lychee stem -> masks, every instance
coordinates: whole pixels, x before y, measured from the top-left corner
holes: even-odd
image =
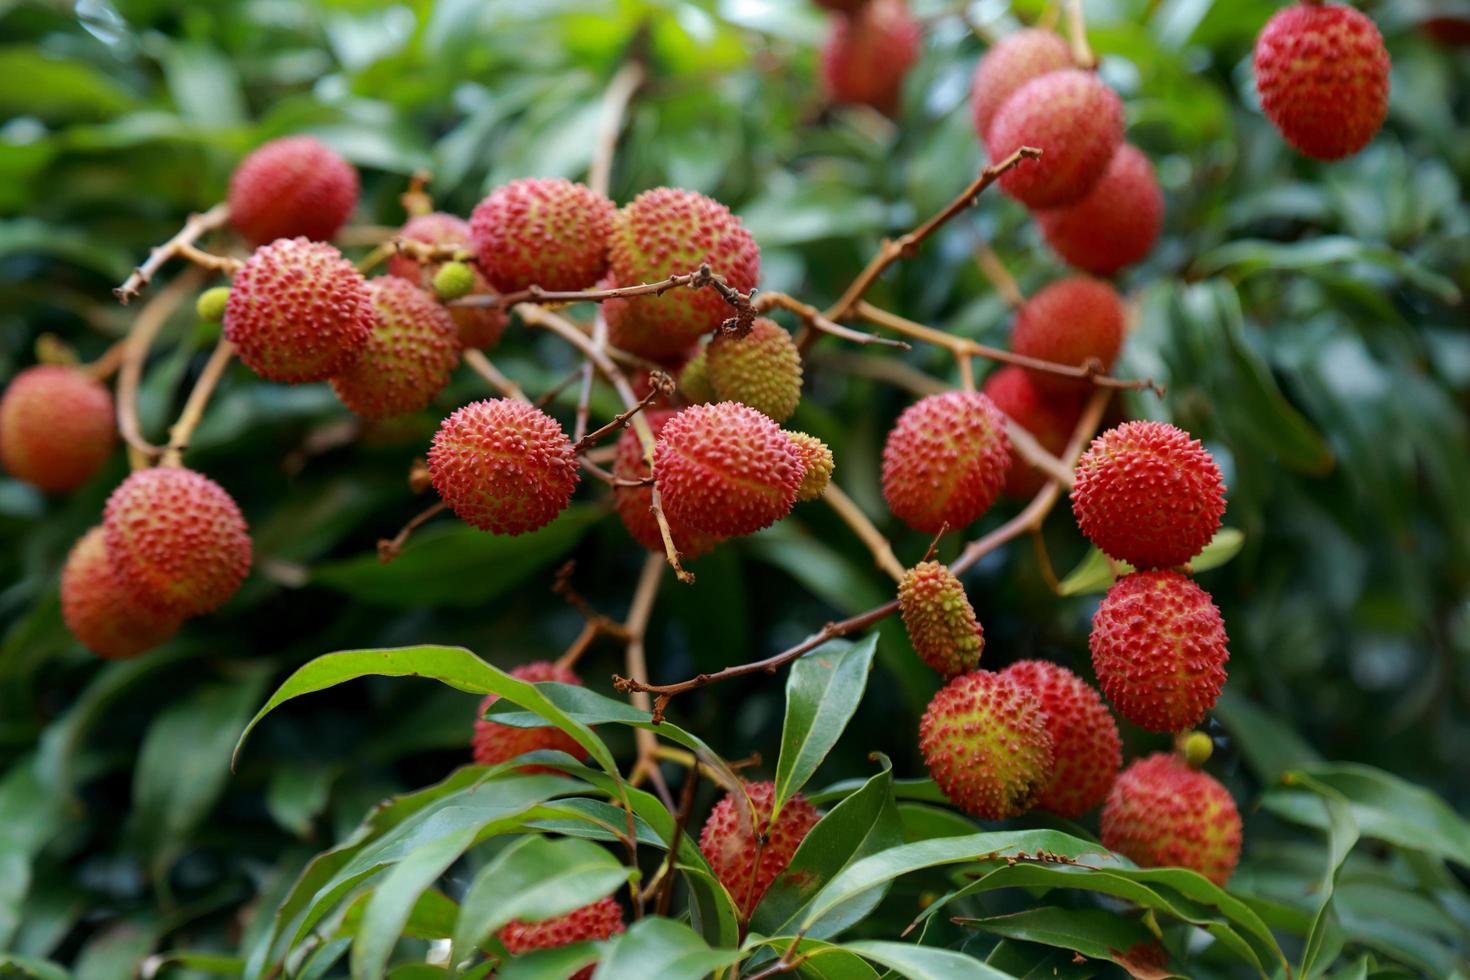
[[[982,245],[977,251],[975,258],[979,268],[995,288],[997,293],[1007,305],[1013,309],[1019,308],[1025,302],[1025,297],[1018,284],[996,252],[988,245]]]
[[[163,265],[180,253],[184,247],[190,247],[207,233],[225,225],[229,218],[229,209],[226,203],[221,202],[202,213],[191,214],[178,232],[166,242],[150,251],[148,259],[134,270],[121,285],[113,291],[121,304],[125,305],[149,285],[153,277]]]
[[[862,510],[835,482],[829,482],[822,498],[865,545],[873,556],[876,565],[896,581],[903,580],[905,570],[896,557],[888,540],[881,534]]]
[[[505,397],[529,403],[529,399],[519,385],[502,373],[480,349],[468,348],[462,354],[462,361],[488,382],[492,388]]]
[[[1097,68],[1097,60],[1091,48],[1086,35],[1086,26],[1082,0],[1067,0],[1068,32],[1074,63],[1080,68],[1091,70]]]
[[[181,274],[142,307],[128,334],[117,381],[117,411],[118,429],[129,447],[130,460],[133,470],[143,468],[164,452],[164,447],[154,445],[143,437],[138,412],[138,392],[141,382],[143,367],[152,343],[160,330],[186,298],[193,295],[205,278],[204,270],[193,266]]]
[[[182,452],[187,449],[189,440],[200,421],[216,386],[235,354],[235,345],[227,340],[221,339],[203,368],[176,422],[170,429],[170,438],[160,462],[162,466],[182,466]]]

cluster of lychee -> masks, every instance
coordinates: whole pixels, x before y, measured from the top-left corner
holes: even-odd
[[[1103,843],[1145,865],[1166,863],[1191,867],[1223,883],[1235,865],[1240,845],[1240,818],[1228,794],[1213,778],[1166,754],[1141,760],[1118,776],[1122,750],[1117,725],[1098,691],[1060,664],[1023,659],[998,672],[980,669],[985,633],[960,580],[943,564],[927,560],[909,569],[897,589],[900,611],[913,647],[921,659],[946,680],[919,723],[920,748],[936,784],[958,806],[977,817],[998,821],[1038,807],[1074,819],[1103,804]],[[1210,598],[1181,568],[1198,555],[1221,525],[1225,490],[1218,466],[1199,443],[1171,424],[1127,422],[1100,435],[1077,463],[1072,507],[1081,530],[1105,555],[1136,568],[1115,582],[1095,613],[1089,645],[1101,692],[1125,719],[1152,732],[1182,733],[1199,724],[1221,691],[1228,654],[1223,620]],[[917,431],[926,438],[902,441],[902,456],[885,457],[885,472],[906,473],[904,501],[919,501],[927,485],[929,508],[900,513],[921,530],[964,525],[975,518],[977,503],[995,499],[1010,464],[993,407],[972,394],[944,396],[917,426],[908,412],[894,432]],[[1183,785],[1198,797],[1186,801],[1173,798]]]

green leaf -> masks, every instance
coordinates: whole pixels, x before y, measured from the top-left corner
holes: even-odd
[[[494,971],[495,980],[564,980],[575,975],[584,968],[597,962],[600,944],[585,942],[551,949],[539,950],[510,958]]]
[[[877,644],[877,634],[872,634],[855,644],[840,640],[826,643],[800,658],[792,665],[787,682],[787,708],[776,772],[772,819],[776,818],[785,804],[803,788],[841,736],[863,696]]]
[[[447,606],[478,607],[512,590],[568,553],[605,512],[599,507],[575,504],[543,529],[517,536],[495,535],[458,523],[439,525],[415,535],[395,560],[384,565],[375,554],[317,566],[312,573],[312,583],[335,589],[361,601],[396,607]]]
[[[1340,872],[1350,852],[1359,839],[1359,831],[1350,806],[1341,794],[1312,778],[1302,775],[1298,777],[1301,784],[1319,794],[1327,817],[1328,860],[1318,892],[1317,909],[1305,944],[1300,967],[1301,976],[1311,977],[1320,960],[1332,921],[1331,914],[1334,894]]]
[[[355,935],[351,955],[351,970],[354,978],[377,978],[382,976],[412,910],[419,898],[477,839],[483,830],[483,825],[473,825],[436,838],[419,847],[401,859],[384,877],[372,895],[362,922]]]
[[[1068,909],[1053,907],[1040,907],[1017,913],[981,918],[956,918],[955,923],[1009,938],[1067,949],[1096,960],[1110,961],[1126,968],[1137,966],[1147,967],[1149,978],[1180,975],[1161,969],[1155,960],[1167,960],[1167,954],[1143,925],[1116,913],[1091,909]]]
[[[651,917],[636,922],[623,934],[610,942],[594,975],[595,980],[699,980],[740,960],[744,954],[739,949],[712,949],[686,925],[670,919]]]
[[[0,953],[0,975],[8,975],[13,973],[36,980],[70,980],[70,975],[66,969],[58,964],[48,960],[11,953]]]
[[[1321,762],[1320,756],[1278,715],[1264,709],[1228,686],[1222,692],[1213,710],[1240,746],[1244,758],[1263,783],[1275,783],[1287,769]]]
[[[563,915],[609,895],[627,880],[631,872],[600,846],[576,838],[552,839],[539,836],[528,836],[507,848],[477,873],[463,899],[455,928],[451,962],[459,963],[490,936],[512,920],[539,921]]]
[[[1093,547],[1059,585],[1058,595],[1067,596],[1105,592],[1117,578],[1137,570],[1132,565],[1121,561],[1111,563],[1101,551]],[[1206,571],[1226,564],[1241,551],[1245,538],[1242,532],[1234,528],[1222,527],[1200,553],[1188,564],[1194,573]]]
[[[1262,272],[1302,271],[1313,272],[1325,267],[1346,263],[1359,263],[1378,267],[1431,294],[1444,303],[1454,305],[1459,302],[1460,292],[1454,281],[1426,267],[1402,251],[1345,236],[1323,236],[1300,241],[1282,243],[1259,240],[1237,240],[1218,247],[1200,257],[1196,264],[1198,271],[1205,276],[1229,270],[1242,278]]]
[[[885,966],[910,980],[1013,980],[1010,976],[973,957],[952,950],[886,941],[866,940],[843,944],[842,948]]]
[[[108,118],[127,109],[133,102],[115,82],[86,64],[50,57],[33,47],[22,45],[8,45],[0,49],[0,78],[6,81],[0,88],[0,116],[11,118],[30,115],[53,121]]]

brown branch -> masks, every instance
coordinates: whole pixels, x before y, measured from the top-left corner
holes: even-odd
[[[884,240],[878,252],[848,287],[840,299],[827,310],[825,315],[829,320],[840,321],[847,318],[881,274],[890,266],[901,259],[911,257],[921,243],[957,215],[974,204],[981,193],[1008,171],[1027,159],[1038,159],[1042,152],[1034,147],[1023,146],[1003,160],[985,168],[974,182],[940,211],[914,230],[896,239]]]
[[[624,626],[628,637],[625,655],[625,668],[631,677],[645,684],[649,681],[645,645],[647,628],[664,570],[664,563],[657,555],[649,554],[645,559]],[[644,728],[636,728],[634,733],[638,752],[638,760],[635,767],[644,769],[670,812],[675,809],[672,798],[659,766],[656,755],[657,737],[652,731]],[[630,701],[634,707],[646,711],[651,711],[651,699],[645,691],[634,689],[630,691]]]
[[[921,397],[936,394],[942,394],[952,390],[950,385],[925,373],[903,361],[887,357],[833,350],[816,352],[812,356],[819,367],[828,367],[847,374],[870,378],[895,386]]]
[[[622,299],[663,294],[678,288],[713,288],[737,311],[737,318],[754,315],[753,297],[732,287],[706,264],[691,272],[674,275],[662,280],[613,288],[569,291],[548,291],[536,285],[514,292],[502,294],[484,293],[462,297],[447,304],[453,307],[484,308],[507,308],[529,304],[562,304],[576,302],[603,302],[610,299]]]
[[[642,64],[635,60],[630,60],[622,66],[610,81],[604,93],[598,135],[588,175],[588,184],[593,191],[605,196],[609,195],[612,165],[627,109],[633,96],[644,80],[646,74]]]
[[[227,205],[222,202],[201,213],[191,214],[181,229],[165,243],[150,250],[149,258],[134,270],[113,293],[124,306],[148,286],[161,267],[178,254],[183,247],[191,247],[205,234],[222,226],[228,221],[229,213]]]
[[[822,498],[865,545],[872,555],[877,566],[896,581],[902,580],[906,571],[896,557],[888,540],[882,535],[858,506],[835,482],[829,482]]]
[[[1046,474],[1049,479],[1055,480],[1069,489],[1073,484],[1074,478],[1073,469],[1046,450],[1030,432],[1008,417],[1006,427],[1008,439],[1012,447],[1023,460]]]
[[[142,307],[127,336],[117,380],[117,417],[119,432],[130,447],[136,464],[144,465],[164,452],[164,448],[150,443],[142,434],[138,413],[138,393],[149,348],[159,332],[176,310],[204,281],[204,271],[195,267],[182,273]]]
[[[1061,587],[1050,557],[1043,533],[1040,528],[1035,528],[1030,533],[1034,551],[1041,574],[1049,589],[1055,594],[1061,595]]]
[[[196,266],[209,271],[231,275],[239,271],[244,264],[242,260],[209,252],[187,243],[180,243],[176,249],[176,254]]]
[[[1097,68],[1097,60],[1089,44],[1086,34],[1086,26],[1082,0],[1065,0],[1068,18],[1068,34],[1073,60],[1077,67],[1090,70]]]
[[[99,382],[105,382],[119,370],[124,359],[129,342],[127,336],[112,343],[97,359],[81,366],[87,376]]]
[[[654,400],[671,395],[674,390],[674,382],[670,376],[661,372],[655,372],[650,378],[650,391],[636,404],[628,408],[607,423],[592,432],[581,436],[573,448],[574,453],[581,454],[611,433],[619,431],[627,425],[633,417],[642,411]]]
[[[1025,298],[1018,284],[996,252],[989,245],[983,245],[976,252],[976,262],[982,272],[992,284],[1004,302],[1014,310],[1024,304]]]
[[[527,403],[529,400],[519,385],[501,372],[482,350],[469,348],[464,351],[462,356],[463,362],[484,379],[498,392],[504,397]]]
[[[767,292],[761,294],[755,303],[756,312],[765,312],[777,308],[784,309],[795,314],[802,322],[813,330],[861,345],[880,345],[905,350],[911,349],[911,345],[906,342],[859,331],[827,319],[818,309],[784,293]]]
[[[200,421],[216,386],[235,354],[235,345],[227,340],[221,339],[203,368],[177,420],[170,429],[170,438],[160,462],[163,466],[182,466],[182,454],[188,447],[189,440]]]
[[[447,509],[448,505],[442,500],[430,506],[408,521],[393,539],[380,539],[378,543],[379,561],[386,564],[395,559],[401,552],[402,548],[414,531],[435,516]]]

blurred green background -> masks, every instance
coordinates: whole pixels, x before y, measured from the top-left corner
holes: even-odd
[[[1090,37],[1127,108],[1128,136],[1154,159],[1168,199],[1165,236],[1151,257],[1120,279],[1137,316],[1119,372],[1167,384],[1167,397],[1129,396],[1130,415],[1172,419],[1207,442],[1230,484],[1227,524],[1245,533],[1239,557],[1200,578],[1224,611],[1232,642],[1229,685],[1216,713],[1220,774],[1247,814],[1246,861],[1236,885],[1259,894],[1320,876],[1319,839],[1251,806],[1282,767],[1311,758],[1354,760],[1397,773],[1470,810],[1470,313],[1470,48],[1442,45],[1420,28],[1432,9],[1469,14],[1454,3],[1366,2],[1395,59],[1386,131],[1360,156],[1328,167],[1296,157],[1255,109],[1248,55],[1270,0],[1088,0]],[[615,201],[663,183],[704,191],[735,208],[762,246],[763,285],[822,305],[838,295],[883,237],[906,230],[960,191],[983,163],[968,113],[969,76],[984,44],[945,0],[912,3],[927,32],[898,120],[824,106],[815,66],[826,18],[798,0],[499,0],[0,3],[0,379],[33,362],[36,338],[51,332],[90,359],[126,331],[139,306],[118,307],[109,290],[188,214],[220,200],[234,163],[258,142],[292,132],[315,133],[363,171],[358,223],[398,225],[408,175],[428,168],[438,206],[462,214],[509,177],[586,174],[604,85],[632,49],[647,53],[651,78],[634,100],[612,176]],[[382,796],[433,781],[466,760],[475,699],[422,682],[364,683],[339,689],[265,724],[234,776],[226,759],[243,723],[287,671],[326,650],[430,642],[462,644],[503,666],[555,656],[580,630],[580,616],[549,590],[556,565],[576,559],[575,584],[599,610],[621,617],[642,557],[595,490],[548,531],[512,542],[438,520],[391,566],[378,565],[373,545],[422,507],[406,477],[442,415],[487,391],[463,370],[430,411],[394,424],[357,428],[326,386],[276,387],[236,366],[227,376],[188,457],[239,499],[256,537],[256,570],[238,598],[140,661],[104,665],[74,643],[60,622],[56,577],[69,545],[94,523],[126,460],[71,497],[48,499],[10,480],[0,487],[0,948],[75,964],[79,978],[126,977],[147,953],[178,945],[232,950],[310,855],[338,840]],[[808,504],[791,520],[694,563],[697,585],[664,584],[649,637],[653,676],[669,681],[777,652],[826,622],[890,598],[890,584],[832,514]],[[873,290],[876,304],[986,343],[1006,344],[1010,315],[973,260],[988,241],[1028,292],[1065,273],[1022,208],[995,193],[945,229]],[[949,379],[943,351],[875,352],[825,340],[811,352],[805,400],[792,422],[835,448],[838,481],[892,536],[902,561],[918,561],[928,542],[887,519],[876,476],[884,433],[913,395],[873,378],[874,362],[899,360]],[[966,581],[987,632],[987,666],[1041,654],[1087,674],[1086,632],[1096,596],[1054,597],[1024,542],[986,558]],[[883,627],[876,680],[823,778],[868,774],[870,751],[890,753],[898,776],[922,775],[913,727],[935,683],[892,622]],[[778,681],[760,677],[680,698],[670,716],[733,759],[758,751],[773,764],[784,697]],[[161,435],[215,338],[185,307],[167,326],[143,385],[144,429]],[[1429,976],[1464,958],[1470,915],[1462,893],[1434,911],[1414,906],[1423,934],[1388,935]],[[1376,850],[1360,856],[1363,887],[1339,901],[1367,936],[1392,933],[1383,912],[1407,901],[1401,865]],[[514,328],[493,359],[528,390],[548,388],[577,365],[557,341]],[[1000,33],[1041,13],[1041,2],[960,4],[973,22]],[[1063,515],[1047,527],[1052,558],[1063,573],[1085,554],[1075,526]],[[582,660],[582,676],[605,693],[622,655],[609,643]],[[1130,754],[1161,747],[1160,738],[1126,731]]]

